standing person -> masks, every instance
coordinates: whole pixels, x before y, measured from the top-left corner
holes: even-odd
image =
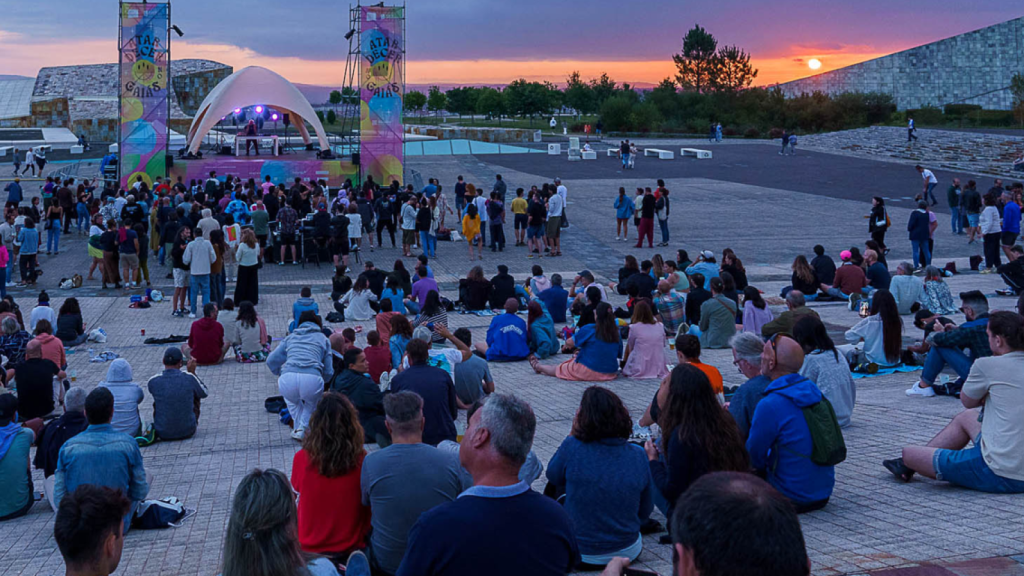
[[[461,215],[466,202],[466,196],[467,186],[462,175],[458,175],[454,190],[456,206],[456,210]]]
[[[211,263],[210,272],[210,283],[211,301],[220,306],[226,295],[226,282],[224,262],[225,260],[225,254],[230,251],[225,243],[223,232],[219,229],[211,232],[209,241],[214,250],[215,258]]]
[[[983,203],[982,198],[976,187],[976,182],[973,180],[969,180],[967,186],[963,191],[961,201],[961,209],[966,215],[968,227],[968,234],[969,244],[975,242],[976,238],[981,235],[979,228],[980,215],[983,208]]]
[[[1021,230],[1021,207],[1017,202],[1010,200],[1005,204],[1002,215],[1001,242],[1002,249],[1008,260],[1012,261],[1016,258],[1011,251],[1015,244]]]
[[[660,193],[656,201],[655,208],[661,234],[662,241],[659,246],[669,246],[669,231],[668,220],[670,211],[669,190],[664,187],[664,180],[658,179],[658,189]]]
[[[947,192],[947,200],[951,210],[951,229],[953,234],[959,235],[963,235],[963,218],[965,214],[961,210],[961,206],[962,192],[960,178],[954,178]]]
[[[908,133],[907,142],[917,141],[915,121],[912,117],[908,117],[908,122],[907,127]]]
[[[194,239],[187,246],[182,257],[183,263],[189,266],[191,293],[191,310],[189,318],[196,318],[197,307],[200,294],[202,295],[204,305],[211,302],[211,265],[216,259],[216,253],[211,243],[204,238],[204,229],[197,226]]]
[[[34,153],[31,147],[26,151],[25,158],[25,167],[22,174],[31,170],[33,178],[36,176],[36,169]]]
[[[628,221],[637,210],[632,199],[627,196],[624,187],[620,187],[618,195],[613,205],[616,210],[616,240],[628,241]]]
[[[481,220],[477,213],[477,207],[473,204],[469,204],[462,219],[462,231],[467,243],[469,251],[469,259],[474,261],[474,243],[477,247],[477,257],[482,260],[483,241],[481,235]],[[412,254],[406,254],[407,257]]]
[[[331,347],[327,338],[322,331],[321,320],[313,311],[306,311],[299,317],[299,324],[267,358],[267,365],[273,374],[279,376],[278,383],[279,389],[286,402],[289,412],[293,419],[294,425],[291,437],[296,440],[302,441],[311,416],[324,390],[324,383],[330,380],[334,373]]]
[[[396,199],[392,191],[385,191],[374,203],[374,209],[376,217],[376,230],[378,246],[383,247],[382,231],[387,228],[393,249],[396,245],[395,238],[396,225],[395,227],[395,219]]]
[[[487,245],[487,234],[489,225],[488,224],[487,202],[482,189],[478,189],[475,196],[472,200],[473,205],[475,205],[481,221],[481,228],[480,233],[483,247]]]
[[[505,237],[503,227],[505,216],[504,204],[501,199],[502,196],[497,192],[492,192],[490,200],[487,204],[488,220],[491,236],[491,252],[503,251],[505,243]]]
[[[883,198],[875,195],[872,199],[872,208],[870,213],[867,217],[869,218],[869,232],[872,238],[881,247],[883,251],[887,251],[884,239],[890,223],[885,206],[885,202]]]
[[[495,182],[492,187],[492,192],[498,194],[498,200],[504,205],[506,201],[507,188],[507,184],[503,180],[501,174],[496,174],[495,178]]]
[[[238,275],[234,297],[235,302],[250,301],[254,306],[259,304],[259,248],[255,234],[251,228],[245,228],[242,232],[240,243],[235,252],[236,259],[238,263]]]
[[[549,256],[561,256],[560,243],[560,232],[564,208],[564,201],[563,196],[554,191],[550,191],[547,204],[547,210],[548,214],[546,226],[546,241],[548,245]]]
[[[931,264],[931,254],[929,250],[930,226],[928,211],[928,203],[922,199],[918,204],[918,209],[912,212],[908,221],[907,228],[912,246],[915,271]],[[998,228],[998,213],[996,225]],[[998,242],[998,234],[995,241]]]
[[[12,160],[14,169],[12,175],[17,177],[18,172],[21,167],[21,157],[18,148],[14,147],[12,153]]]
[[[34,220],[30,217],[25,219],[25,223],[17,237],[17,242],[20,247],[19,265],[22,284],[31,286],[35,284],[36,276],[36,260],[39,244],[39,235],[36,229]],[[116,278],[116,268],[114,274]]]
[[[656,200],[650,188],[645,188],[638,213],[640,214],[640,224],[638,228],[638,243],[634,248],[642,248],[643,241],[646,236],[650,248],[653,248],[653,224],[656,211]]]
[[[927,201],[930,197],[932,206],[937,205],[937,200],[934,194],[934,188],[938,185],[938,181],[934,174],[931,170],[926,169],[919,165],[915,167],[923,179],[923,199]]]
[[[416,197],[411,195],[406,203],[402,207],[400,214],[401,218],[402,242],[403,248],[403,256],[408,257],[412,256],[411,250],[416,241],[417,216]]]
[[[528,206],[527,202],[523,196],[524,192],[523,188],[517,188],[516,193],[516,198],[512,199],[511,207],[514,217],[514,224],[515,246],[524,246],[525,244],[528,220],[527,211]]]
[[[619,151],[623,169],[626,169],[629,162],[630,152],[630,146],[627,139],[620,143]]]
[[[545,224],[547,216],[547,209],[544,201],[539,196],[539,192],[533,191],[531,195],[527,210],[528,218],[527,238],[526,242],[529,253],[528,258],[543,257],[541,248],[545,245]]]
[[[45,228],[47,232],[47,236],[46,255],[59,254],[59,244],[63,214],[63,209],[58,203],[54,202],[45,210]]]
[[[430,205],[430,199],[424,197],[419,205],[416,216],[416,230],[418,234],[423,255],[430,257],[435,257],[435,254],[431,253],[430,242],[430,235],[433,222],[433,212]]]
[[[781,137],[782,147],[778,155],[785,155],[787,149],[789,145],[790,137],[789,133],[784,128]]]
[[[189,267],[182,259],[191,238],[191,229],[183,225],[178,231],[171,252],[173,267],[174,292],[172,298],[172,316],[183,316],[187,313],[186,304],[188,300],[188,293],[190,280],[189,275]],[[116,261],[114,274],[116,278]]]
[[[985,207],[981,214],[979,221],[979,227],[982,235],[985,259],[985,269],[980,273],[993,273],[1001,263],[999,246],[1002,235],[1000,221],[1000,216],[996,196],[992,194],[985,194],[983,201]]]
[[[8,193],[8,196],[5,205],[6,210],[14,209],[16,210],[23,199],[23,189],[20,183],[20,178],[15,177],[14,180],[5,186],[4,191]]]
[[[277,218],[279,225],[280,238],[281,242],[279,266],[285,265],[285,258],[286,248],[289,249],[293,264],[298,264],[298,250],[296,247],[296,234],[298,213],[289,203],[285,202],[278,211]]]
[[[555,188],[556,193],[562,198],[562,211],[560,224],[561,228],[569,228],[569,222],[567,216],[567,187],[563,185],[561,179],[556,177],[554,180]]]
[[[117,230],[117,237],[118,249],[125,289],[130,289],[133,285],[133,280],[139,269],[139,255],[140,248],[138,236],[134,231],[128,227],[132,220],[122,220]]]

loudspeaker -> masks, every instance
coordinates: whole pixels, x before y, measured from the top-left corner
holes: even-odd
[[[360,163],[361,157],[359,152],[353,152],[352,155],[352,164],[356,166],[360,165]]]
[[[232,151],[231,146],[227,145],[222,145],[218,154],[223,155],[231,155]]]
[[[291,123],[290,118],[290,114],[286,113],[283,116],[283,124],[285,127],[289,127]]]
[[[166,154],[166,167],[169,168],[173,167],[174,163],[174,158],[173,154]]]

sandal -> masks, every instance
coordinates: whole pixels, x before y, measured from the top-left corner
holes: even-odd
[[[534,354],[530,354],[527,358],[530,365],[535,371],[535,372],[539,374],[541,372],[537,369],[540,363],[538,358]]]

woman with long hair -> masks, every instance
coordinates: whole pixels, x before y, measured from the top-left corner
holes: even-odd
[[[573,422],[571,435],[563,441],[547,466],[547,478],[557,493],[565,493],[564,508],[574,524],[583,564],[587,566],[605,566],[613,557],[624,557],[634,561],[643,549],[640,527],[654,509],[649,467],[642,449],[627,442],[632,433],[632,419],[624,403],[614,392],[599,386],[591,386],[585,390]]]
[[[219,229],[215,229],[210,232],[209,240],[214,249],[216,258],[210,265],[210,278],[211,300],[219,306],[226,296],[226,282],[224,266],[225,260],[224,255],[228,250],[224,237],[223,231]]]
[[[298,514],[292,486],[284,473],[275,469],[255,469],[241,480],[234,496],[223,548],[223,566],[221,576],[337,576],[338,572],[330,560],[302,552],[297,522]]]
[[[665,276],[665,264],[664,260],[660,254],[656,254],[651,257],[652,268],[650,274],[653,279],[657,281],[661,279]]]
[[[700,369],[690,364],[680,364],[673,369],[670,377],[668,397],[664,407],[660,410],[657,421],[662,434],[659,446],[649,439],[645,444],[652,480],[657,490],[656,504],[667,517],[671,518],[675,503],[683,492],[700,477],[710,472],[727,471],[748,472],[750,468],[749,458],[735,420],[720,404],[708,378]]]
[[[45,221],[45,228],[47,232],[46,255],[59,254],[59,242],[64,211],[58,202],[54,201],[46,208]]]
[[[467,243],[469,251],[469,258],[471,261],[477,258],[483,260],[483,242],[481,234],[481,220],[476,206],[472,203],[467,205],[465,214],[462,219],[462,231]],[[476,258],[474,254],[474,245],[476,245]]]
[[[527,306],[528,340],[530,351],[541,360],[558,353],[559,344],[553,321],[550,314],[538,300],[531,300]]]
[[[885,254],[886,250],[879,245],[877,241],[873,240],[867,240],[865,243],[865,251],[870,250],[874,251],[877,257],[877,261],[881,263],[888,269],[888,263]]]
[[[79,303],[75,297],[68,297],[63,303],[60,308],[56,324],[56,331],[54,335],[62,342],[65,347],[71,347],[79,345],[86,341],[88,334],[85,330],[85,328]]]
[[[846,356],[851,366],[865,363],[886,367],[898,365],[901,361],[902,343],[902,322],[895,299],[888,290],[879,290],[873,293],[870,314],[845,333],[845,338],[849,344],[838,346],[837,349]],[[863,345],[858,345],[863,341]]]
[[[364,456],[364,433],[357,410],[345,395],[335,392],[328,392],[323,395],[312,414],[301,448],[294,456],[292,471],[292,485],[298,493],[298,536],[303,550],[335,557],[344,557],[350,552],[364,547],[370,530],[370,508],[361,503],[360,475]]]
[[[664,352],[666,340],[665,330],[663,324],[655,319],[651,305],[647,299],[640,299],[634,306],[626,348],[623,355],[624,361],[622,372],[623,376],[634,378],[663,378],[669,373],[664,358]]]
[[[377,302],[378,298],[370,289],[368,280],[365,274],[360,274],[355,281],[351,290],[339,299],[335,306],[337,310],[344,313],[346,321],[357,320],[368,320],[373,318],[376,313],[371,306],[371,302]]]
[[[872,199],[872,207],[870,213],[865,217],[869,219],[869,232],[872,238],[882,250],[877,252],[881,257],[887,250],[884,240],[886,233],[890,223],[887,215],[884,198],[875,195]]]
[[[781,294],[782,298],[786,296],[790,290],[797,290],[803,293],[806,300],[813,301],[816,297],[821,284],[818,279],[815,270],[810,265],[807,259],[804,255],[798,255],[794,260],[791,268],[792,272],[791,281],[791,285],[788,289],[784,288]]]
[[[636,207],[632,199],[626,195],[626,191],[624,187],[620,187],[615,201],[613,207],[616,211],[616,240],[628,241],[628,221],[636,211]]]
[[[814,382],[832,405],[840,426],[845,428],[850,422],[850,418],[855,405],[856,389],[846,357],[840,355],[821,320],[815,316],[807,315],[800,318],[793,327],[793,338],[802,348],[805,355],[804,362],[799,374]]]
[[[721,271],[729,273],[734,280],[736,290],[741,291],[747,287],[748,283],[744,267],[742,262],[731,248],[726,248],[723,252],[721,267]]]
[[[239,304],[235,325],[236,329],[232,332],[237,336],[233,346],[237,363],[256,363],[265,361],[270,352],[271,344],[271,338],[267,330],[264,320],[258,316],[255,307],[251,302],[244,301]]]
[[[639,264],[635,256],[631,255],[625,255],[624,264],[618,271],[618,282],[609,286],[609,287],[614,289],[621,295],[627,295],[626,287],[624,284],[629,277],[640,272]]]
[[[942,270],[934,266],[926,266],[924,276],[924,286],[921,298],[922,307],[936,314],[945,315],[955,314],[958,310],[948,285],[944,282]]]
[[[984,208],[979,218],[979,226],[983,239],[983,249],[985,260],[985,268],[980,272],[984,274],[994,272],[1001,263],[999,246],[1001,237],[1001,219],[996,196],[991,193],[986,193],[983,197]]]
[[[432,343],[443,343],[447,339],[439,333],[439,327],[448,328],[448,322],[447,311],[440,301],[440,297],[437,291],[431,290],[427,294],[419,314],[412,323],[413,328],[420,326],[425,326],[432,327]]]
[[[108,278],[103,261],[103,249],[100,240],[104,232],[102,216],[97,214],[92,217],[88,233],[89,235],[87,242],[87,251],[92,260],[86,280],[93,280],[93,274],[98,267],[105,286]],[[13,259],[8,262],[8,266],[13,266]]]
[[[405,353],[406,347],[412,336],[413,328],[408,318],[403,315],[395,315],[391,317],[389,345],[392,361],[392,365],[396,370],[401,370],[402,359]]]
[[[744,298],[743,302],[742,323],[744,331],[751,332],[760,335],[762,327],[774,319],[773,314],[758,289],[752,286],[747,286],[743,291]]]
[[[460,299],[465,309],[473,311],[487,309],[493,286],[484,276],[482,266],[474,266],[468,273],[466,278],[460,282]]]
[[[531,365],[537,373],[572,381],[613,381],[617,376],[619,364],[618,360],[622,355],[622,345],[621,338],[611,305],[601,301],[595,308],[595,322],[578,328],[574,336],[566,341],[567,347],[577,347],[578,351],[575,356],[557,365],[541,365],[535,355],[528,356]]]
[[[254,306],[259,304],[259,279],[258,275],[259,265],[259,254],[260,250],[253,228],[244,228],[241,233],[240,242],[235,252],[236,259],[238,264],[238,275],[234,297],[235,302],[250,301]]]
[[[412,291],[412,287],[411,276],[409,272],[406,268],[402,260],[398,259],[394,264],[392,273],[400,278],[400,286],[406,295],[411,295]],[[399,311],[397,308],[395,311]]]
[[[233,282],[238,280],[238,260],[236,256],[237,249],[241,242],[242,229],[240,225],[234,222],[234,217],[230,214],[224,214],[224,224],[221,229],[224,236],[224,240],[227,248],[225,252],[224,263],[225,282]]]

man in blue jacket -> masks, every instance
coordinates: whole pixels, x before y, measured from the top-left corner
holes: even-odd
[[[551,315],[554,323],[566,323],[566,311],[568,304],[569,293],[562,286],[562,278],[560,274],[553,274],[551,277],[551,287],[535,295],[535,298],[543,303]]]
[[[504,306],[505,314],[498,315],[491,322],[486,335],[486,345],[479,344],[477,348],[486,353],[487,361],[495,361],[502,362],[524,360],[530,353],[529,346],[527,340],[527,323],[517,315],[518,309],[518,300],[514,298],[508,298]]]
[[[928,205],[927,201],[922,200],[918,202],[918,209],[911,213],[907,227],[909,239],[911,241],[913,253],[913,261],[916,269],[922,268],[931,264],[932,256],[930,252],[929,242],[930,236],[930,218],[927,211]]]
[[[746,446],[754,469],[765,474],[769,483],[792,502],[798,513],[820,509],[827,504],[834,486],[834,466],[818,466],[808,457],[812,453],[813,441],[802,410],[821,402],[823,395],[815,384],[798,373],[803,364],[804,354],[799,344],[785,334],[777,334],[764,345],[761,360],[761,372],[771,380],[755,410]]]

